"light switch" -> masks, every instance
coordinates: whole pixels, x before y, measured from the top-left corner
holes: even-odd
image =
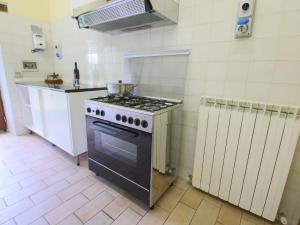
[[[252,34],[253,17],[254,13],[255,4],[255,0],[240,0],[238,7],[238,13],[235,27],[235,38],[243,38],[250,37]]]

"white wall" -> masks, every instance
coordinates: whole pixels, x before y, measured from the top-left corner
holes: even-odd
[[[24,79],[33,80],[37,79],[40,80],[44,79],[46,75],[53,71],[52,48],[50,30],[50,25],[47,23],[27,19],[10,14],[0,13],[0,45],[2,49],[2,53],[4,65],[0,69],[0,80],[3,93],[3,98],[8,124],[9,131],[15,134],[21,134],[27,132],[22,122],[22,115],[19,106],[18,93],[15,84],[14,72],[23,72]],[[31,28],[31,24],[41,26],[47,38],[48,50],[42,53],[31,53],[32,45]],[[22,60],[30,60],[38,62],[39,71],[32,73],[22,71]]]
[[[184,102],[184,121],[182,125],[183,133],[181,151],[181,175],[185,176],[192,173],[193,158],[194,154],[197,118],[200,96],[205,95],[220,96],[287,104],[300,104],[300,0],[258,0],[252,38],[241,40],[234,40],[234,27],[238,0],[181,0],[179,25],[111,36],[90,30],[79,30],[75,22],[68,18],[52,24],[53,43],[62,43],[65,58],[59,62],[55,62],[55,70],[71,80],[73,62],[78,60],[82,78],[86,82],[100,84],[110,81],[115,81],[122,77],[122,73],[124,66],[123,53],[127,51],[140,51],[154,49],[178,49],[187,48],[191,49],[191,55],[189,61]],[[288,212],[290,221],[294,224],[298,221],[300,208],[300,147],[299,145],[282,202],[281,208]],[[90,64],[88,59],[90,54],[98,55],[98,64]]]

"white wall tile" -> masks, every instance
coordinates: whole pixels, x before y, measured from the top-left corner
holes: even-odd
[[[271,0],[265,0],[261,1],[256,1],[256,14],[260,15],[261,14],[266,14],[282,12],[282,11],[284,7],[284,2],[287,0],[275,0],[277,1]]]
[[[195,12],[194,13],[194,25],[204,24],[210,22],[211,20],[212,11],[213,7],[213,1],[196,1],[196,3],[194,7]]]
[[[255,60],[259,61],[270,60],[276,60],[277,56],[278,48],[278,41],[273,39],[255,39],[257,40],[253,40],[253,52],[252,59]]]
[[[300,10],[300,2],[297,0],[285,0],[285,10],[291,11],[296,10]]]
[[[271,84],[270,89],[269,99],[268,100],[272,102],[279,103],[283,102],[286,104],[293,104],[296,100],[297,95],[299,87],[298,85],[286,84]]]
[[[210,46],[209,55],[207,57],[209,61],[214,61],[212,62],[219,61],[226,61],[228,57],[229,46],[230,46],[228,42],[213,42],[208,46]]]
[[[246,87],[246,89],[245,98],[249,100],[258,101],[266,101],[269,99],[270,87],[270,83],[265,83],[251,82],[247,82]]]
[[[225,82],[224,91],[224,96],[230,98],[235,98],[244,99],[245,95],[245,90],[246,84],[245,82],[231,81],[227,81]]]
[[[275,64],[273,61],[256,61],[250,63],[249,68],[248,81],[251,82],[271,82],[273,76]]]
[[[296,35],[300,35],[300,15],[299,11],[290,11],[283,14],[282,23],[281,35],[284,36]]]
[[[277,59],[280,60],[294,61],[296,60],[300,61],[300,53],[299,55],[300,49],[300,44],[299,46],[300,40],[300,36],[292,36],[294,37],[282,38],[280,39],[278,44],[279,46],[279,50],[277,55]]]
[[[267,14],[259,15],[255,16],[254,20],[253,33],[253,37],[260,38],[275,38],[279,36],[281,28],[282,23],[282,19],[283,17],[281,13],[277,13],[275,14]]]
[[[212,62],[208,63],[208,66],[206,78],[207,81],[215,81],[220,82],[225,81],[226,77],[226,74],[227,64],[223,62]]]
[[[243,62],[228,62],[227,65],[226,77],[226,81],[243,82],[245,83],[247,79],[247,77],[249,70],[249,63]]]
[[[295,61],[293,62],[277,62],[275,65],[272,81],[272,82],[276,83],[295,84],[300,84],[300,61]]]

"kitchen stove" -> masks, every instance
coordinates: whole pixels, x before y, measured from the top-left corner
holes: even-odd
[[[178,109],[182,106],[182,102],[178,100],[150,97],[131,96],[133,97],[101,97],[85,101],[87,130],[89,167],[92,171],[118,185],[143,202],[151,207],[167,189],[176,177],[176,162],[172,162],[174,152],[171,148],[170,142],[172,119],[172,112]]]
[[[161,99],[155,98],[134,96],[128,97],[122,97],[115,96],[111,97],[100,97],[92,100],[103,103],[106,103],[121,106],[149,112],[156,112],[160,110],[168,108],[178,104],[179,102],[175,100]]]
[[[133,96],[131,97],[101,97],[89,100],[87,100],[85,104],[86,108],[86,115],[92,116],[98,118],[108,121],[127,126],[135,129],[142,130],[147,132],[152,133],[153,124],[153,120],[154,116],[165,113],[181,106],[181,100],[168,99],[151,97],[145,97]]]

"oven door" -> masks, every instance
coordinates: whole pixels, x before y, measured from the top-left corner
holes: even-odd
[[[123,126],[113,123],[87,116],[86,118],[87,124],[88,155],[90,159],[100,164],[108,169],[141,186],[149,190],[150,188],[151,160],[151,154],[152,134]]]

